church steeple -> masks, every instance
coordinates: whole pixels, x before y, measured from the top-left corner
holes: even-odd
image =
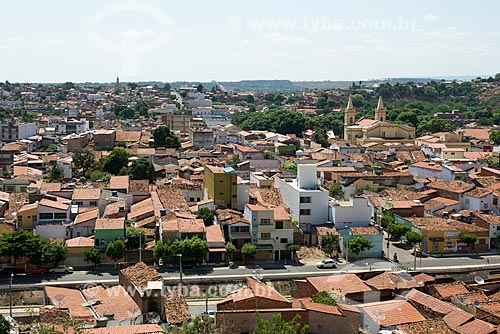
[[[375,110],[375,120],[385,122],[386,120],[386,109],[385,109],[382,97],[380,95],[377,106]]]
[[[345,110],[345,114],[344,125],[352,125],[355,123],[356,119],[356,110],[353,105],[352,98],[350,95],[349,98],[347,106]]]

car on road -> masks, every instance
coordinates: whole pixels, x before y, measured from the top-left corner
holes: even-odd
[[[326,259],[321,261],[316,264],[318,268],[336,268],[337,266],[337,262],[334,260],[330,259]]]
[[[71,273],[74,271],[73,267],[68,266],[64,265],[59,265],[59,266],[52,268],[51,268],[47,271],[50,273],[62,273],[66,274]]]
[[[209,310],[207,314],[209,317],[215,319],[216,313],[216,311],[214,310]]]
[[[32,268],[27,271],[28,276],[29,275],[40,274],[45,274],[49,271],[45,268],[41,267],[37,268]]]
[[[0,275],[8,275],[10,276],[12,274],[16,275],[17,274],[17,270],[15,268],[7,267],[8,268],[4,268],[0,271]]]

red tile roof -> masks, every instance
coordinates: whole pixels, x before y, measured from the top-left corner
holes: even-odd
[[[433,288],[439,296],[439,297],[443,298],[447,298],[461,294],[465,294],[469,293],[469,291],[466,285],[462,282],[452,282],[454,283],[449,283],[437,284],[433,285]]]
[[[426,319],[420,312],[407,301],[403,300],[393,300],[389,301],[363,304],[357,306],[362,310],[374,321],[381,327],[386,327],[415,322],[425,321]]]
[[[125,229],[125,219],[123,218],[115,218],[113,219],[107,218],[96,219],[95,230],[121,229]]]
[[[90,334],[161,334],[165,333],[164,329],[160,326],[156,324],[142,324],[140,325],[129,325],[109,327],[96,328],[86,329]]]
[[[336,289],[340,289],[343,295],[360,292],[371,291],[371,288],[366,285],[359,277],[354,274],[343,274],[339,275],[335,275],[324,277],[310,277],[306,279],[318,292],[323,291]]]

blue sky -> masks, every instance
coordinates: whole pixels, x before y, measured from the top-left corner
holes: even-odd
[[[188,80],[192,81],[262,79],[321,80],[361,80],[390,77],[482,75],[500,72],[500,21],[498,17],[500,2],[495,0],[471,1],[444,0],[438,1],[311,1],[192,1],[58,1],[10,1],[2,3],[0,46],[0,79],[16,82],[113,81],[118,74],[122,81],[143,81],[147,80],[174,81]]]

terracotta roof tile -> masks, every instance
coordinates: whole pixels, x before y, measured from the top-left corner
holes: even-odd
[[[81,291],[88,301],[100,301],[92,307],[102,318],[106,312],[110,312],[114,314],[114,319],[120,322],[133,318],[141,314],[141,312],[139,308],[132,298],[121,285],[105,288],[99,285]]]
[[[76,225],[93,220],[94,220],[98,219],[99,215],[99,209],[94,209],[94,210],[78,214],[75,219],[74,224]]]
[[[352,293],[371,291],[371,290],[359,277],[354,274],[343,274],[339,275],[335,275],[324,277],[310,277],[306,279],[318,292],[335,289],[341,289],[342,294],[346,295]]]
[[[405,334],[422,334],[426,333],[439,334],[456,334],[456,332],[448,327],[446,323],[442,320],[428,320],[424,321],[405,324],[397,325],[397,329],[401,331]]]
[[[123,218],[102,218],[96,220],[95,229],[96,230],[121,229],[125,229],[125,219]]]
[[[451,312],[456,309],[454,306],[417,290],[415,289],[410,291],[404,296],[413,303],[429,309],[438,314],[443,316]]]
[[[406,278],[399,274],[388,272],[384,272],[370,279],[365,281],[367,285],[378,290],[382,290],[386,289],[390,290],[399,289],[409,289],[421,287],[425,284],[419,284],[419,282],[412,277]]]
[[[164,329],[160,326],[156,324],[143,324],[139,325],[129,325],[108,327],[85,329],[91,334],[161,334],[165,333]]]
[[[75,238],[66,240],[65,243],[68,248],[88,247],[93,247],[94,245],[94,240],[93,238],[83,237],[77,237]]]
[[[392,300],[390,301],[362,304],[358,306],[361,309],[374,321],[381,327],[387,327],[416,322],[425,321],[426,319],[419,311],[408,302],[404,300]]]
[[[496,333],[496,326],[495,326],[484,321],[477,319],[475,319],[458,327],[454,329],[461,334],[491,334]]]
[[[111,176],[110,180],[109,181],[109,189],[123,190],[127,190],[128,193],[129,185],[129,178],[128,174],[123,176]]]
[[[433,285],[433,288],[439,296],[439,297],[443,298],[447,298],[461,294],[465,294],[469,293],[469,291],[466,285],[462,282],[451,282],[453,283],[449,283],[437,284]]]
[[[73,201],[84,200],[96,200],[96,201],[100,199],[101,192],[101,188],[77,188],[73,190],[73,194],[72,199]]]
[[[148,266],[143,262],[139,262],[121,270],[121,273],[127,277],[141,292],[145,291],[147,287],[147,283],[150,281],[163,281],[163,279],[154,268]]]
[[[76,289],[65,288],[49,286],[44,287],[45,294],[49,300],[52,305],[59,308],[68,308],[70,314],[73,319],[82,320],[94,320],[94,317],[89,308],[82,306],[85,301],[80,291]]]
[[[220,225],[212,225],[205,228],[206,235],[206,239],[208,243],[225,243],[225,239]]]
[[[128,220],[132,220],[149,213],[150,215],[154,215],[154,209],[153,202],[150,197],[140,202],[136,203],[131,206],[130,212],[127,216]]]

